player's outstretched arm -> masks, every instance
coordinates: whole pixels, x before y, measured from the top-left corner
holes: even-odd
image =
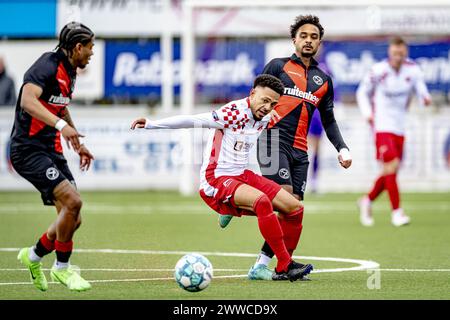
[[[39,98],[42,95],[43,89],[37,85],[30,83],[26,83],[23,88],[21,102],[21,107],[29,114],[34,118],[43,122],[49,126],[54,127],[59,130],[67,142],[71,144],[75,151],[79,151],[80,146],[79,137],[79,133],[73,128],[64,120],[60,118],[53,114],[48,110],[40,103]]]
[[[212,113],[208,112],[209,113],[205,113],[194,115],[180,115],[166,118],[158,120],[150,120],[142,117],[134,120],[131,126],[132,131],[137,128],[154,129],[172,129],[195,128],[223,128],[223,126],[219,123],[214,120]]]

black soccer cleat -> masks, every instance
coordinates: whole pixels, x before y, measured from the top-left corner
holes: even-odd
[[[290,261],[292,262],[289,264],[287,272],[277,272],[275,271],[272,277],[272,280],[279,281],[285,280],[289,280],[292,282],[300,279],[301,280],[310,280],[306,277],[313,269],[313,265],[309,264],[303,265],[305,264],[298,263],[294,261]]]

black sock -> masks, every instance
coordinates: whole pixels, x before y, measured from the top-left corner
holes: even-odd
[[[262,245],[261,253],[262,253],[267,256],[271,258],[273,258],[274,254],[273,250],[271,248],[267,242],[264,242],[263,247]]]
[[[59,242],[57,239],[55,242],[55,246],[57,261],[63,263],[68,263],[70,257],[72,253],[73,243],[72,241],[64,242]]]
[[[71,251],[67,252],[56,251],[56,253],[57,261],[63,263],[68,263],[70,257],[72,252]]]
[[[40,239],[39,239],[34,248],[34,252],[41,258],[50,253],[54,250],[54,242],[50,241],[47,237],[46,233],[45,232]]]

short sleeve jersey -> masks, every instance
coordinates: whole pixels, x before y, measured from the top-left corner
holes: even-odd
[[[62,153],[62,149],[60,136],[60,132],[53,127],[47,125],[43,122],[33,117],[21,107],[21,102],[23,86],[28,83],[34,84],[42,88],[42,94],[38,99],[43,106],[52,113],[59,117],[64,117],[67,107],[71,100],[76,78],[76,71],[70,63],[66,55],[60,49],[55,52],[48,52],[43,54],[25,73],[23,82],[16,105],[14,123],[11,135],[11,149],[25,149],[30,147],[50,152]]]

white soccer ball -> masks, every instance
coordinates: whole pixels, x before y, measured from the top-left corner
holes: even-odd
[[[180,287],[188,291],[193,292],[197,292],[202,290],[206,288],[210,283],[213,276],[213,269],[212,265],[208,259],[202,255],[195,253],[190,253],[182,257],[177,263],[175,267],[175,271],[174,276],[176,281]]]

